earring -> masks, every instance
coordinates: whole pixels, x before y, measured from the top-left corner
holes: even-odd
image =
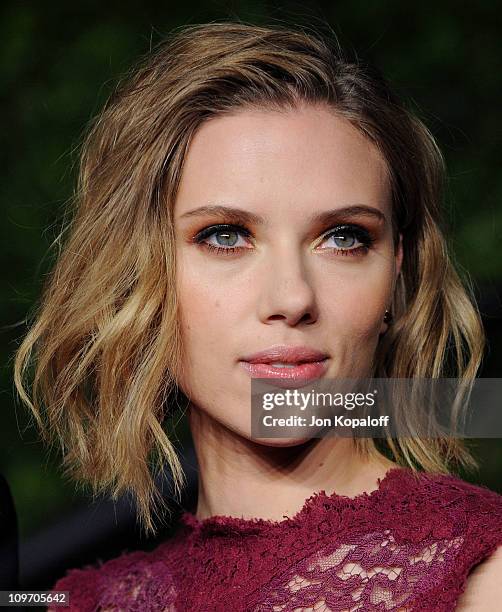
[[[393,315],[391,311],[387,310],[386,309],[383,319],[385,323],[389,324],[391,323],[393,319]]]

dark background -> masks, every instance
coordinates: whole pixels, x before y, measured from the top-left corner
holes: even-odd
[[[55,253],[50,247],[62,223],[65,204],[71,194],[76,174],[77,148],[88,120],[97,113],[118,79],[141,53],[145,53],[175,26],[233,17],[256,23],[286,20],[315,25],[327,20],[345,46],[356,49],[360,56],[377,64],[399,92],[432,130],[444,153],[448,167],[447,215],[452,228],[451,243],[455,260],[474,285],[490,344],[480,376],[499,377],[502,361],[502,177],[501,173],[502,5],[486,0],[465,6],[453,1],[412,3],[393,0],[383,3],[357,0],[349,2],[173,2],[148,0],[141,2],[15,2],[11,0],[2,4],[0,24],[2,100],[2,160],[0,244],[2,282],[0,286],[0,393],[0,470],[9,484],[18,518],[21,543],[21,577],[24,588],[49,587],[67,566],[115,554],[116,550],[139,543],[127,501],[114,508],[104,502],[94,506],[87,491],[79,491],[62,477],[57,454],[47,455],[24,408],[15,405],[12,378],[12,356],[26,328],[23,321],[34,305]],[[500,438],[470,441],[475,455],[481,463],[480,472],[462,477],[502,492],[502,444]],[[195,498],[194,472],[190,472],[188,498]],[[182,445],[188,442],[186,422],[179,428]],[[187,466],[194,466],[195,460],[187,449]],[[115,536],[109,533],[116,522]]]

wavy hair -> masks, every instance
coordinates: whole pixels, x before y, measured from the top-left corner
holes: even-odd
[[[333,36],[293,25],[258,26],[239,22],[221,21],[176,28],[119,83],[99,114],[91,122],[81,145],[79,178],[71,203],[71,222],[60,231],[56,261],[31,316],[30,326],[15,355],[14,380],[20,399],[30,408],[45,438],[60,442],[66,474],[92,485],[94,492],[109,491],[115,496],[128,491],[134,495],[140,520],[147,530],[154,530],[153,513],[163,504],[151,467],[169,465],[176,494],[184,485],[184,474],[173,444],[163,427],[180,372],[182,349],[175,278],[173,207],[187,149],[194,133],[206,119],[248,108],[293,110],[303,103],[329,105],[377,146],[388,164],[392,193],[392,218],[394,239],[403,234],[404,258],[394,297],[394,323],[380,340],[375,357],[375,376],[403,378],[448,376],[473,381],[483,356],[485,336],[471,287],[462,281],[448,253],[442,208],[445,180],[444,163],[434,139],[422,122],[400,102],[378,70],[357,59],[348,59]],[[472,468],[478,465],[460,439],[420,439],[412,437],[385,440],[396,461],[428,471],[449,472],[451,460]],[[360,452],[376,452],[372,437],[355,440]]]

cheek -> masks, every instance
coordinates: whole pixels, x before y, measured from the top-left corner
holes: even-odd
[[[326,292],[322,292],[324,296],[321,307],[325,315],[325,320],[330,321],[333,328],[338,330],[340,335],[365,340],[377,337],[380,331],[384,311],[388,305],[392,291],[392,268],[387,265],[374,266],[371,271],[367,270],[362,273],[356,271],[352,274],[343,274],[324,282],[329,284]]]
[[[249,389],[244,385],[232,386],[228,378],[237,367],[236,362],[235,330],[242,324],[242,302],[239,298],[242,288],[234,285],[231,291],[229,283],[199,274],[194,268],[191,273],[185,268],[183,277],[177,283],[183,354],[183,366],[180,381],[181,388],[192,399],[193,405],[228,425],[238,423],[238,417],[227,415],[226,403],[221,401],[221,397],[226,397],[230,405],[247,405]],[[246,431],[248,411],[240,411],[240,418],[246,420],[239,426],[238,431]]]
[[[203,349],[203,354],[222,353],[227,346],[231,336],[230,332],[238,325],[239,315],[243,305],[243,296],[238,287],[230,288],[219,280],[201,274],[195,270],[186,269],[178,284],[178,294],[181,328],[185,348],[192,360],[199,359],[198,351]]]

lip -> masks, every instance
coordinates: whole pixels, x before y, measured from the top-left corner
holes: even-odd
[[[322,377],[328,369],[329,359],[328,355],[312,348],[300,346],[290,346],[278,345],[251,355],[240,361],[240,365],[245,369],[252,378],[274,379],[273,384],[281,388],[297,387]],[[283,368],[271,365],[272,362],[294,363],[299,364],[293,367]]]
[[[291,388],[298,388],[310,383],[315,380],[321,378],[326,372],[328,368],[329,359],[327,358],[321,361],[305,363],[291,368],[281,368],[262,363],[249,363],[241,360],[240,365],[247,371],[251,378],[262,379],[272,379],[271,384],[277,387],[286,389]]]
[[[243,357],[241,361],[251,364],[269,364],[274,362],[278,362],[294,364],[313,362],[319,362],[329,357],[328,354],[310,347],[304,346],[275,345],[261,351]]]

